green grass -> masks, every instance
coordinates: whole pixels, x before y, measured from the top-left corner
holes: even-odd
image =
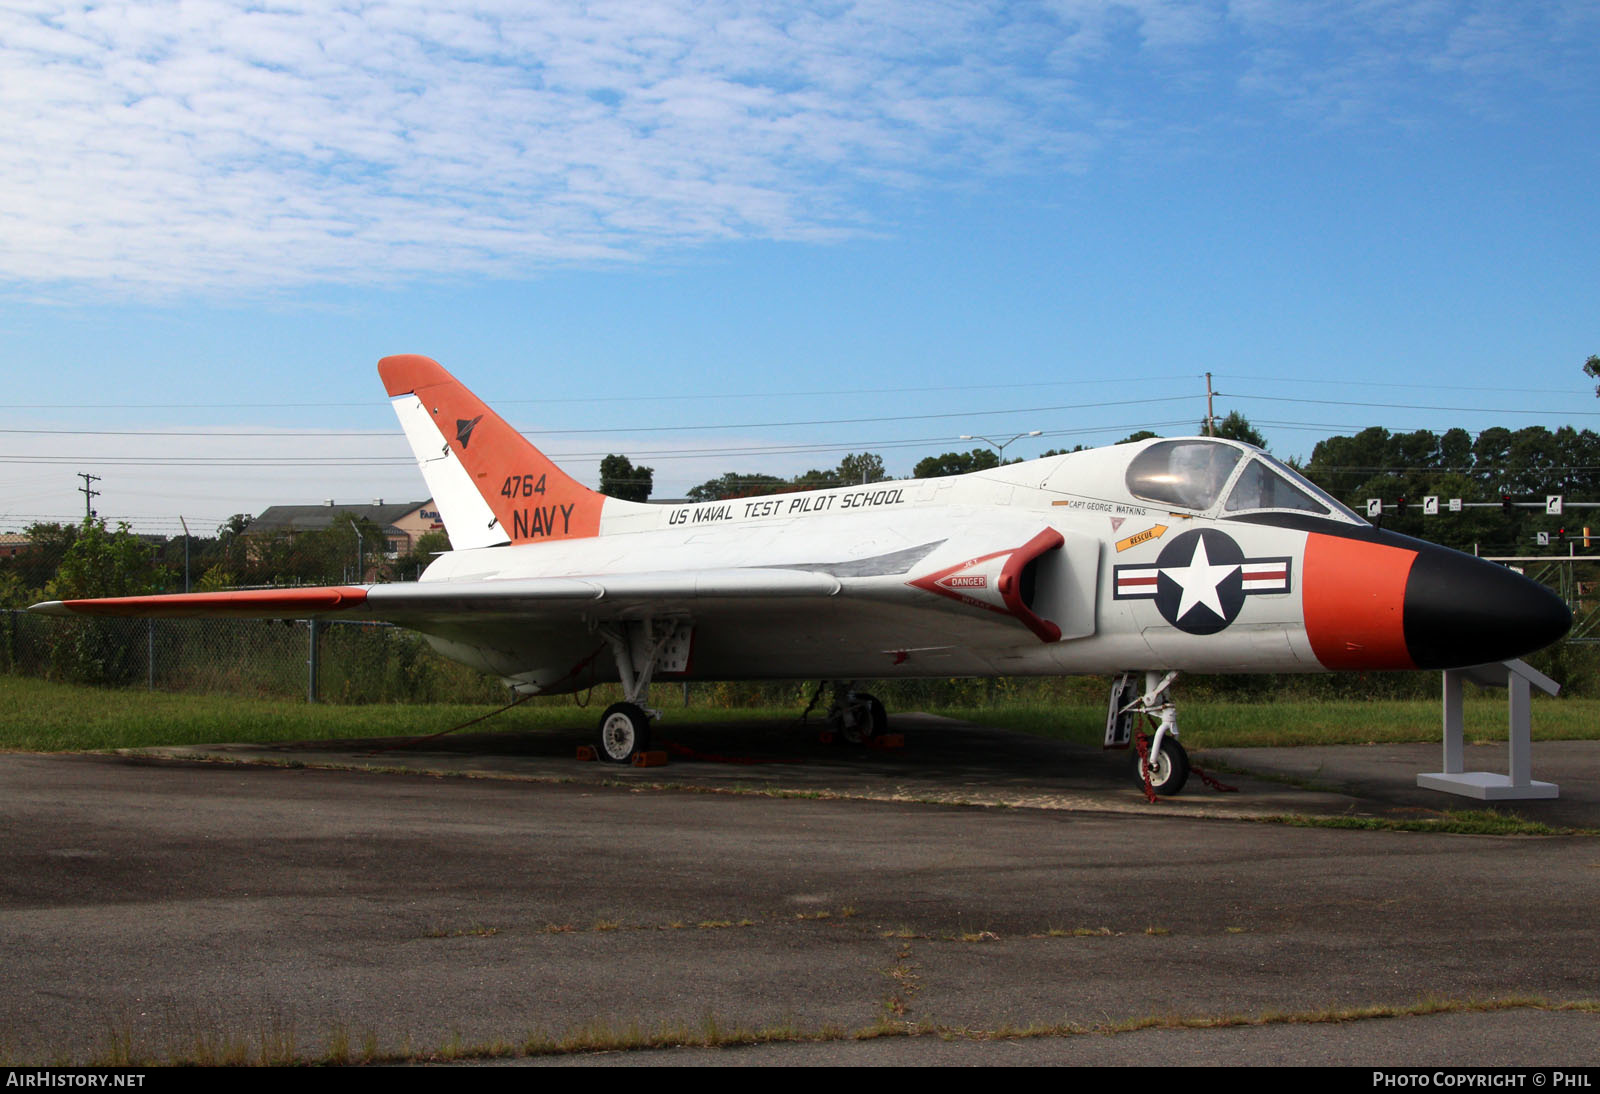
[[[1263,703],[1185,702],[1179,698],[1179,726],[1187,748],[1371,744],[1439,741],[1441,734],[1441,708],[1438,700],[1290,701]],[[1059,707],[1034,703],[1016,703],[982,709],[938,708],[933,713],[1095,747],[1103,743],[1105,708]],[[1533,700],[1532,724],[1534,740],[1600,740],[1600,699]],[[1504,742],[1507,736],[1505,692],[1488,692],[1465,703],[1464,728],[1467,741]]]
[[[434,734],[491,712],[494,706],[459,704],[309,704],[304,701],[174,693],[65,684],[14,676],[0,676],[0,751],[77,751],[216,743],[351,739]],[[569,696],[535,699],[473,727],[473,731],[590,730],[608,701],[598,692],[586,708],[578,708]],[[799,711],[693,709],[696,722],[796,717]]]
[[[298,700],[158,692],[63,684],[16,676],[0,676],[0,751],[68,751],[215,743],[351,739],[434,734],[491,712],[494,706],[461,704],[311,704]],[[1188,748],[1434,742],[1440,737],[1440,707],[1436,700],[1230,702],[1180,700],[1180,724]],[[929,709],[933,713],[1098,748],[1103,735],[1104,707],[1036,702]],[[570,696],[538,698],[474,727],[474,731],[588,731],[612,696],[598,688],[588,706],[579,709]],[[1533,725],[1535,740],[1600,739],[1600,699],[1534,700]],[[663,707],[675,722],[795,721],[799,706],[749,708],[696,705],[685,710],[663,695]],[[1505,741],[1505,694],[1490,692],[1466,702],[1466,735],[1471,741]]]

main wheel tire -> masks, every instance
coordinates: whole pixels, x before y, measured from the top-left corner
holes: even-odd
[[[1191,766],[1185,749],[1177,739],[1170,737],[1163,740],[1160,756],[1155,766],[1149,773],[1149,789],[1158,796],[1174,796],[1181,792],[1190,774]],[[1140,753],[1137,740],[1132,745],[1135,777],[1141,789],[1145,786],[1144,775],[1148,764],[1145,756]],[[1142,738],[1149,748],[1148,738]]]
[[[622,764],[631,763],[635,755],[648,749],[650,742],[650,719],[643,709],[634,703],[615,703],[607,709],[600,720],[598,738],[598,754],[605,761]]]
[[[887,731],[887,713],[882,701],[869,694],[858,694],[848,716],[841,716],[839,736],[847,743],[857,745],[864,744]]]

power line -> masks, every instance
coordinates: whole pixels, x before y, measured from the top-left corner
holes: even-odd
[[[1394,383],[1371,381],[1330,380],[1307,378],[1288,378],[1281,376],[1220,373],[1215,374],[1218,378],[1227,379],[1232,378],[1274,383],[1338,386],[1346,388],[1363,387],[1440,391],[1473,391],[1511,394],[1522,393],[1556,394],[1574,396],[1589,396],[1594,393],[1587,389],[1559,389],[1518,387],[1501,387],[1439,384],[1435,383]]]
[[[986,410],[965,409],[960,411],[902,415],[888,415],[834,419],[803,419],[778,421],[658,426],[611,426],[600,428],[564,429],[544,429],[526,432],[535,437],[571,435],[731,430],[941,420],[1010,414],[1033,414],[1188,401],[1195,396],[1179,395],[1138,399],[1119,399],[1099,402]],[[221,438],[232,437],[403,437],[402,431],[281,431],[103,430],[0,428],[0,434],[83,436],[132,436]]]
[[[87,459],[97,463],[125,466],[162,466],[313,467],[414,466],[415,460],[410,456],[310,456],[294,457],[272,456],[161,456],[80,456],[0,455],[0,464],[57,464],[81,462]],[[625,454],[634,460],[658,460],[757,457],[852,451],[877,451],[954,446],[959,438],[947,435],[917,438],[810,442],[798,444],[749,445],[687,449],[630,450]],[[1190,425],[1190,419],[1159,420],[1042,431],[1042,438],[1068,438]],[[545,455],[557,463],[599,460],[612,452],[590,451],[562,451],[545,449]]]
[[[488,397],[482,401],[494,405],[528,405],[617,402],[645,402],[722,399],[826,397],[874,394],[897,394],[972,390],[972,384],[846,389],[833,388],[808,391],[718,392],[555,397],[524,399]],[[258,402],[184,403],[70,403],[8,404],[14,409],[253,409],[371,408],[374,404],[370,399],[356,402]],[[1161,383],[1192,379],[1190,375],[1131,377],[1118,375],[1104,378],[1044,381],[1004,384],[984,383],[984,390],[1009,390],[1113,384]]]
[[[1600,411],[1587,412],[1567,410],[1516,410],[1499,407],[1489,408],[1390,403],[1377,403],[1342,400],[1329,400],[1249,394],[1241,395],[1217,393],[1222,397],[1236,399],[1366,408],[1422,410],[1463,413],[1484,413],[1502,415],[1513,415],[1517,414],[1568,417],[1600,417]]]

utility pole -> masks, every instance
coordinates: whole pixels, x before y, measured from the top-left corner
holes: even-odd
[[[78,473],[78,477],[84,479],[84,486],[79,488],[79,492],[85,493],[85,522],[90,521],[95,515],[92,505],[92,498],[100,494],[98,490],[93,490],[91,485],[93,481],[100,481],[100,477],[85,473]]]
[[[183,528],[185,541],[184,560],[184,593],[190,592],[190,543],[191,537],[184,517],[180,514],[180,522]]]
[[[1208,371],[1205,376],[1207,391],[1206,431],[1207,436],[1215,437],[1215,418],[1213,408],[1212,374]]]

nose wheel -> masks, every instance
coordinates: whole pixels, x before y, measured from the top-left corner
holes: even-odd
[[[1191,769],[1189,757],[1178,739],[1176,708],[1169,689],[1177,673],[1145,672],[1142,691],[1133,673],[1123,673],[1113,683],[1107,718],[1105,744],[1107,748],[1130,748],[1135,780],[1148,796],[1169,796],[1178,794],[1187,782]],[[1152,728],[1147,734],[1140,726],[1147,724]]]
[[[1159,796],[1171,796],[1182,792],[1191,771],[1191,765],[1185,749],[1175,737],[1166,738],[1152,763],[1150,739],[1141,732],[1136,737],[1133,753],[1135,781],[1144,789],[1148,779],[1148,790]]]

